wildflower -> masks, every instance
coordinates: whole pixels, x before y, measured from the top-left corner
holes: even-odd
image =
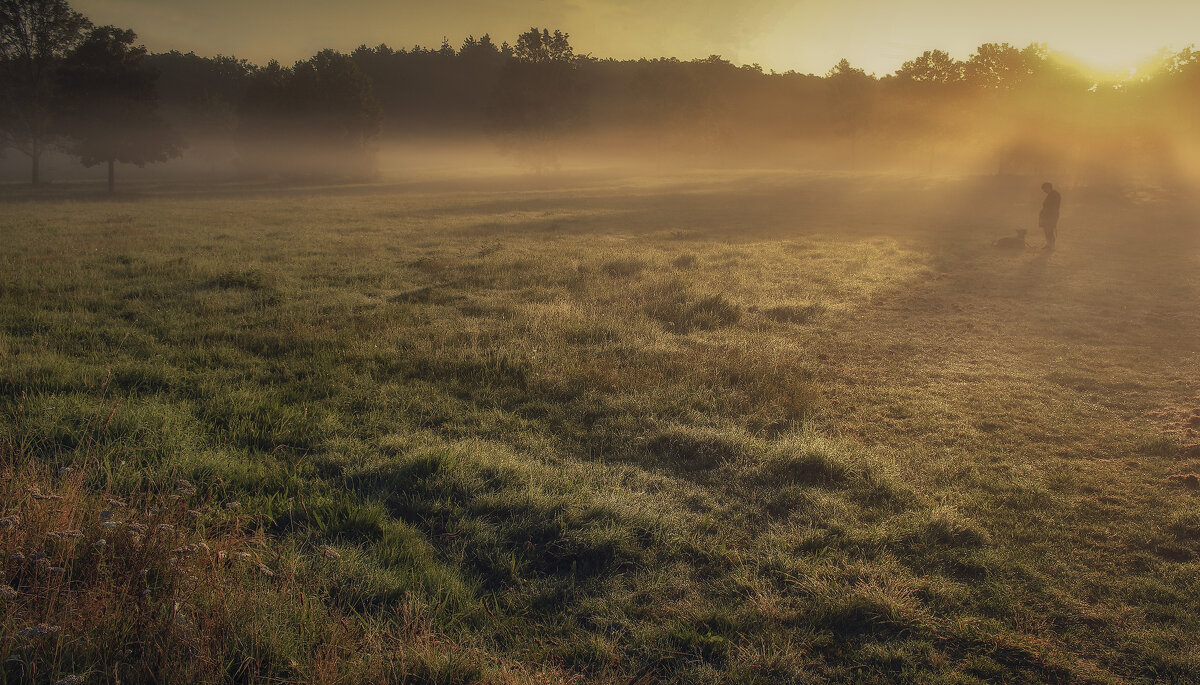
[[[111,505],[118,508],[123,508],[127,506],[125,501],[119,498],[108,498],[107,502]]]
[[[224,508],[229,510],[238,509],[240,506],[240,502],[235,501],[226,502],[223,506]]]
[[[81,531],[75,530],[66,530],[62,531],[58,531],[49,533],[46,536],[61,540],[74,540],[81,539],[85,536]]]
[[[147,529],[145,525],[136,523],[130,523],[126,525],[131,535],[141,535],[145,533]]]
[[[19,637],[26,639],[32,639],[60,631],[60,626],[53,626],[42,623],[36,625],[19,633]]]
[[[56,566],[51,566],[46,570],[50,573],[56,575],[64,575],[66,571],[66,567]]]
[[[18,563],[25,561],[25,555],[18,551],[13,553],[9,556],[11,560]]]
[[[104,538],[99,538],[93,543],[93,547],[97,549],[102,549],[108,544]]]
[[[224,550],[218,550],[217,555],[217,560],[222,561],[226,558],[227,554]]]
[[[85,682],[84,677],[79,675],[70,675],[56,681],[54,685],[79,685]]]
[[[257,566],[258,570],[268,577],[273,577],[275,574],[271,569],[264,564],[260,563]]]
[[[196,553],[198,550],[198,546],[194,544],[187,544],[177,548],[173,551],[175,554],[188,555]]]
[[[206,553],[210,552],[209,546],[204,542],[200,542],[196,544],[197,549]]]
[[[0,518],[0,529],[14,528],[20,525],[20,518],[15,514]]]
[[[327,546],[322,549],[322,553],[326,558],[333,559],[341,559],[341,554]]]
[[[168,533],[174,533],[175,531],[174,527],[170,524],[164,524],[159,524],[156,528],[158,531]]]
[[[58,469],[58,475],[63,476],[68,474],[74,470],[74,468],[70,466],[65,466],[67,467],[62,467]]]
[[[245,552],[235,552],[235,557],[241,560],[250,560],[253,556],[249,553]]]
[[[12,600],[19,597],[19,593],[15,589],[8,585],[0,585],[0,598],[7,600]]]
[[[114,529],[119,527],[123,524],[118,521],[107,521],[102,524],[102,528],[109,529]]]
[[[108,521],[112,519],[113,515],[113,511],[105,509],[107,510],[103,510],[99,513],[99,517],[101,521]]]
[[[190,509],[186,511],[188,515],[194,518],[199,518],[203,515],[202,511],[194,509]]]
[[[30,493],[31,497],[36,500],[42,501],[51,500],[61,500],[64,498],[60,495],[54,494],[43,494],[39,491],[35,491]]]
[[[177,492],[183,495],[192,495],[196,494],[197,490],[191,483],[185,480],[179,480],[176,484],[176,492]]]

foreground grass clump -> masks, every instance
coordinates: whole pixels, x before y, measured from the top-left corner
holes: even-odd
[[[506,669],[458,647],[431,629],[428,610],[414,598],[399,598],[397,618],[377,623],[339,607],[353,602],[319,601],[340,578],[361,572],[360,552],[352,548],[280,544],[234,501],[218,501],[183,479],[139,495],[119,497],[90,488],[85,470],[66,466],[56,476],[5,447],[0,471],[0,548],[4,581],[0,586],[0,655],[6,682],[84,682],[103,680],[174,682],[255,681],[263,678],[315,682],[354,680],[435,680],[472,674],[483,680],[504,681]]]
[[[465,193],[366,188],[157,195],[103,202],[7,198],[0,247],[0,435],[5,440],[1,508],[4,680],[101,679],[266,682],[1042,682],[1200,679],[1197,507],[1191,425],[1200,392],[1190,368],[1200,331],[1188,284],[1191,255],[1126,242],[1116,223],[1155,211],[1161,230],[1187,235],[1171,204],[1145,207],[1099,198],[1092,241],[1055,254],[997,256],[988,250],[994,227],[949,216],[954,241],[929,218],[947,193],[1014,221],[1004,189],[863,179],[729,178],[717,190],[702,185],[640,195],[620,187]],[[1113,274],[1128,280],[1114,301]]]

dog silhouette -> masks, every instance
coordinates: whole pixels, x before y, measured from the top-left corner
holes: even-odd
[[[1018,229],[1016,237],[1007,237],[996,240],[993,244],[994,247],[1008,249],[1022,249],[1026,247],[1026,243],[1025,238],[1028,231],[1024,229]]]

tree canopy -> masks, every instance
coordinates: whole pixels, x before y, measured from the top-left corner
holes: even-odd
[[[942,85],[960,82],[964,79],[964,65],[946,52],[939,50],[927,50],[921,56],[905,62],[895,74],[899,78],[915,82]]]
[[[64,131],[71,140],[67,147],[87,167],[103,164],[108,166],[110,192],[115,188],[115,163],[120,162],[143,166],[148,163],[165,161],[181,154],[181,141],[157,110],[156,75],[145,66],[146,49],[136,44],[136,33],[107,25],[94,29],[64,60],[58,78]]]
[[[569,43],[569,34],[556,30],[552,33],[547,29],[532,28],[528,31],[521,34],[518,38],[513,55],[519,61],[542,64],[570,62],[574,57],[574,52]]]
[[[91,25],[87,18],[72,9],[66,0],[0,0],[0,151],[8,146],[31,158],[31,181],[36,186],[40,181],[40,160],[46,148],[56,137],[58,123],[54,106],[57,69],[68,54],[80,42]]]

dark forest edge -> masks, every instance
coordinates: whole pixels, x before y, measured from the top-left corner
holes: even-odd
[[[262,66],[229,56],[206,57],[175,51],[150,55],[130,30],[94,25],[62,0],[4,0],[0,2],[1,146],[30,158],[32,183],[40,183],[39,160],[47,150],[65,151],[87,166],[107,165],[111,190],[115,162],[143,165],[180,157],[188,146],[195,157],[240,178],[284,176],[358,181],[377,174],[380,141],[426,137],[485,136],[534,167],[552,166],[562,148],[674,158],[693,164],[763,163],[826,168],[901,167],[919,172],[960,171],[1085,176],[1084,182],[1141,172],[1162,184],[1194,174],[1187,161],[1200,138],[1184,115],[1200,104],[1200,50],[1163,51],[1156,63],[1120,79],[1102,79],[1039,43],[1020,48],[1004,43],[984,43],[964,62],[940,50],[929,50],[881,78],[841,60],[825,75],[765,71],[757,64],[738,66],[717,55],[685,62],[674,58],[619,60],[576,54],[564,31],[530,28],[511,45],[469,35],[457,49],[446,39],[439,48],[359,47],[348,54],[328,49],[288,67],[274,61]]]

